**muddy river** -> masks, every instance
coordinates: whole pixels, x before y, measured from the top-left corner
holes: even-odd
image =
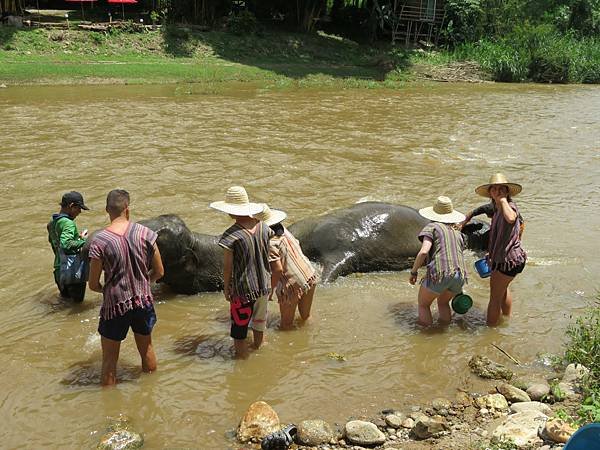
[[[109,416],[128,415],[146,440],[146,448],[227,448],[228,436],[251,401],[265,400],[275,408],[283,422],[314,418],[343,423],[350,415],[373,414],[384,408],[403,408],[439,396],[451,396],[469,376],[466,360],[477,351],[507,362],[490,344],[496,344],[521,360],[535,365],[538,352],[559,352],[568,323],[597,295],[600,245],[600,88],[580,86],[478,85],[410,86],[401,90],[267,90],[241,84],[209,89],[199,86],[117,86],[8,88],[0,90],[0,202],[3,218],[0,222],[2,268],[0,275],[0,441],[3,448],[89,448],[96,444]],[[131,334],[122,346],[118,388],[98,388],[101,355],[97,324],[101,295],[88,291],[84,304],[76,305],[59,300],[52,278],[52,254],[44,228],[64,192],[74,189],[83,193],[91,211],[84,211],[77,220],[80,228],[96,229],[109,223],[103,207],[107,191],[120,186],[131,192],[134,220],[166,213],[179,214],[193,231],[218,234],[228,226],[229,218],[207,208],[211,201],[220,200],[229,185],[244,184],[253,200],[266,202],[289,213],[289,223],[364,200],[378,200],[417,207],[429,206],[439,194],[451,196],[457,209],[466,212],[481,203],[473,189],[498,170],[525,187],[517,200],[527,223],[523,244],[531,257],[524,273],[514,281],[514,317],[495,329],[486,328],[483,315],[488,295],[487,283],[473,274],[467,289],[476,307],[445,330],[421,331],[415,326],[417,289],[408,284],[408,272],[355,274],[316,289],[312,323],[289,333],[268,330],[266,346],[243,362],[229,358],[227,307],[220,293],[178,296],[162,285],[156,289],[158,323],[153,334],[160,370],[143,376]],[[345,362],[327,357],[332,352],[345,356]],[[477,255],[467,253],[470,266]]]

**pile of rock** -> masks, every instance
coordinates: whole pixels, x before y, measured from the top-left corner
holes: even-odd
[[[553,414],[551,407],[542,401],[548,398],[551,388],[545,380],[522,381],[519,388],[506,381],[514,378],[514,374],[503,366],[478,356],[470,365],[473,370],[481,371],[487,379],[498,379],[491,392],[482,395],[459,392],[454,401],[442,398],[434,399],[427,407],[414,407],[411,412],[386,410],[378,417],[369,419],[363,418],[350,420],[341,427],[333,427],[324,420],[312,419],[298,422],[295,442],[291,448],[318,448],[322,450],[376,448],[396,449],[406,447],[409,441],[430,440],[432,448],[461,448],[465,442],[470,442],[474,435],[487,440],[510,441],[520,448],[528,447],[549,449],[566,442],[575,430],[566,422],[557,418],[551,418]],[[237,431],[237,437],[240,442],[251,443],[257,448],[264,437],[282,428],[276,412],[264,401],[252,404],[242,419]],[[587,372],[584,367],[571,365],[567,369],[558,386],[568,395],[577,395],[581,381]]]

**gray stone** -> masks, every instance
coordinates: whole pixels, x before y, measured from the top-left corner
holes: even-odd
[[[492,379],[501,379],[510,380],[514,375],[512,371],[500,364],[494,362],[482,355],[474,355],[469,361],[469,366],[472,372],[483,378]]]
[[[513,413],[517,413],[529,410],[537,411],[546,415],[551,415],[552,411],[550,407],[543,403],[535,401],[529,402],[523,402],[515,403],[510,406],[510,411]]]
[[[363,446],[381,445],[386,441],[386,437],[384,433],[379,430],[375,424],[369,422],[357,420],[349,421],[345,426],[345,435],[347,440],[354,444],[357,444]]]
[[[476,399],[476,404],[481,408],[493,409],[500,410],[506,410],[509,406],[507,401],[505,397],[501,394],[497,393],[498,394],[490,394],[480,397]]]
[[[504,383],[497,387],[497,391],[505,397],[509,401],[512,403],[521,402],[527,402],[532,401],[528,394],[524,391],[507,383]]]
[[[301,444],[309,446],[316,446],[329,443],[335,436],[331,426],[326,422],[319,419],[313,420],[305,420],[300,423],[297,428],[297,439]]]
[[[414,412],[410,414],[410,417],[415,421],[417,421],[421,419],[425,419],[429,417],[425,414],[421,412]]]
[[[443,398],[435,398],[437,399],[432,400],[432,406],[435,410],[439,412],[441,410],[447,410],[451,408],[452,404],[449,399]]]
[[[507,416],[505,420],[493,431],[493,438],[498,440],[505,439],[512,440],[516,446],[519,448],[539,443],[538,432],[541,425],[542,427],[547,419],[546,415],[534,410],[528,410]]]
[[[589,369],[584,366],[580,364],[569,364],[565,370],[562,381],[566,383],[578,383],[582,381],[589,373]]]
[[[410,418],[406,418],[402,423],[402,427],[404,428],[411,429],[413,428],[415,423],[414,419]]]
[[[576,386],[574,383],[566,382],[562,382],[562,381],[558,383],[558,389],[561,393],[564,398],[571,399],[575,398],[579,395],[578,394],[576,390]]]
[[[526,392],[533,401],[539,401],[546,397],[550,392],[550,386],[546,383],[535,383],[528,387]]]
[[[385,421],[387,425],[391,427],[396,429],[401,427],[402,423],[405,418],[401,413],[393,413],[395,414],[390,414],[385,417]]]
[[[443,418],[439,417],[435,418],[430,418],[428,417],[417,420],[412,430],[415,436],[419,439],[427,439],[431,437],[435,436],[444,431],[447,431],[449,428],[446,422]]]
[[[240,442],[247,442],[253,439],[260,440],[272,432],[276,431],[281,427],[277,413],[265,402],[259,401],[250,405],[241,421],[237,431],[237,437]]]

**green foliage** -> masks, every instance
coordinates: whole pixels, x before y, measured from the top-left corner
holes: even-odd
[[[442,35],[448,43],[453,46],[466,42],[472,42],[478,40],[482,33],[482,19],[484,11],[482,0],[448,0],[445,5],[447,25]]]
[[[600,391],[600,308],[592,307],[585,315],[577,319],[574,324],[568,327],[567,332],[568,342],[566,347],[565,356],[567,362],[572,363],[582,364],[590,370],[590,375],[587,383],[588,387]]]
[[[230,16],[227,23],[227,27],[228,31],[234,34],[239,35],[247,35],[258,34],[261,30],[260,24],[257,20],[254,14],[249,11],[244,10]]]
[[[494,439],[488,444],[484,445],[479,448],[482,450],[515,450],[519,448],[512,439],[504,438]]]

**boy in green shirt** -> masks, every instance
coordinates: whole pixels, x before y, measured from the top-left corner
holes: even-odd
[[[78,253],[86,242],[87,238],[87,229],[79,233],[74,219],[81,213],[81,210],[90,210],[84,203],[83,197],[79,192],[73,191],[64,194],[60,203],[61,207],[60,212],[52,215],[52,219],[47,225],[48,235],[48,239],[55,255],[54,264],[54,278],[62,297],[70,298],[77,302],[83,301],[85,293],[86,283],[82,283],[66,285],[62,285],[60,281],[60,258],[59,249],[61,249],[67,254],[74,254]]]

